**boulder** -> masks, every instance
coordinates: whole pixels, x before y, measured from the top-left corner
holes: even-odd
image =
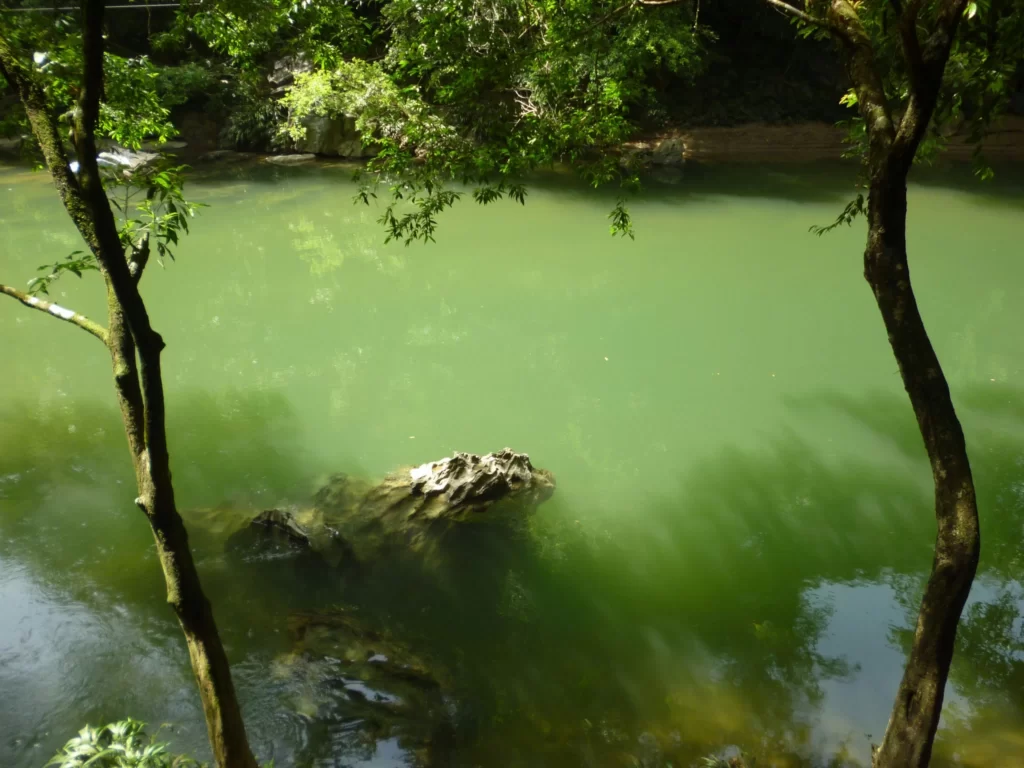
[[[368,486],[345,475],[334,475],[314,498],[314,505],[325,521],[355,548],[357,555],[372,557],[378,549],[400,547],[410,550],[424,550],[457,529],[487,523],[506,531],[522,527],[536,508],[553,494],[556,482],[549,471],[533,468],[528,455],[506,449],[485,456],[456,452],[453,456],[395,472],[376,485]]]
[[[98,164],[102,167],[108,168],[115,172],[119,172],[127,178],[137,172],[153,164],[161,158],[160,153],[128,149],[114,145],[110,149],[100,152],[97,156]]]
[[[229,537],[230,548],[245,547],[262,557],[271,552],[281,555],[309,549],[333,564],[371,561],[388,552],[430,553],[455,530],[485,527],[497,531],[497,537],[507,539],[514,531],[522,532],[531,513],[554,493],[555,482],[551,472],[534,468],[527,455],[508,449],[485,455],[456,452],[453,456],[394,472],[375,485],[345,474],[336,474],[314,495],[312,508],[292,511],[270,510],[257,515],[242,531]],[[255,542],[264,541],[262,550]]]
[[[296,143],[296,149],[301,152],[334,157],[359,158],[371,156],[375,153],[372,147],[364,146],[361,135],[355,125],[355,119],[347,116],[333,117],[311,115],[304,120],[305,136]]]
[[[306,73],[312,70],[313,64],[304,53],[282,57],[274,62],[270,73],[267,77],[268,82],[273,86],[275,94],[282,92],[293,83],[297,74]]]
[[[272,164],[285,166],[296,165],[311,161],[316,159],[316,155],[309,153],[301,154],[272,155],[265,158],[265,161]]]

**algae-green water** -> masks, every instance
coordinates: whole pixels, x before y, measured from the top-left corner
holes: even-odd
[[[399,738],[357,744],[357,723],[314,699],[280,668],[290,648],[289,613],[360,601],[388,631],[443,670],[454,727],[451,764],[470,766],[655,766],[666,744],[692,759],[733,746],[770,765],[866,764],[887,722],[934,537],[929,470],[872,295],[862,278],[863,224],[815,238],[807,228],[833,220],[854,192],[851,168],[827,166],[688,168],[678,185],[652,183],[632,204],[636,241],[609,237],[607,216],[615,196],[548,179],[532,187],[527,203],[461,204],[441,217],[433,245],[385,244],[376,209],[354,204],[349,168],[220,168],[195,173],[188,194],[208,204],[170,263],[149,266],[142,285],[154,325],[163,335],[170,447],[176,492],[224,639],[254,749],[277,766],[405,765],[411,755]],[[4,298],[0,314],[0,765],[39,767],[82,726],[132,716],[160,726],[176,751],[210,754],[184,644],[168,606],[147,523],[133,505],[134,487],[103,346],[78,329]],[[913,276],[927,326],[949,378],[975,469],[983,527],[983,560],[961,632],[934,764],[1024,765],[1024,587],[1020,584],[1024,483],[1024,174],[1011,169],[984,186],[956,169],[925,174],[911,189],[909,231]],[[383,568],[366,578],[235,566],[216,531],[217,511],[302,506],[333,471],[372,477],[459,451],[486,452],[509,446],[556,475],[558,491],[532,518],[530,557],[502,564],[493,589],[482,589],[478,562],[423,585]],[[81,245],[46,176],[6,166],[0,170],[0,281],[17,286]],[[103,320],[104,298],[97,274],[63,278],[50,293],[59,304]]]

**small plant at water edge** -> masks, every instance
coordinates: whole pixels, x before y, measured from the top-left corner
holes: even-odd
[[[59,751],[46,765],[61,768],[199,768],[203,765],[190,757],[171,755],[168,751],[168,744],[157,741],[145,733],[145,724],[130,718],[98,728],[86,726]]]

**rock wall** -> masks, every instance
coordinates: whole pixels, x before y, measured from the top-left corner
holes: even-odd
[[[353,158],[362,158],[371,156],[375,153],[372,148],[365,145],[355,125],[355,119],[351,117],[332,118],[320,116],[312,116],[304,121],[306,136],[296,143],[295,149],[301,153],[309,153],[323,156]]]

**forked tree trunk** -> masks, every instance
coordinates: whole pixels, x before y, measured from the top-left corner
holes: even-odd
[[[912,287],[906,249],[906,172],[886,167],[873,174],[868,211],[869,234],[865,258],[865,276],[874,293],[906,389],[911,401],[932,469],[937,532],[933,565],[922,600],[912,646],[884,738],[874,758],[875,768],[924,768],[928,765],[939,720],[960,617],[971,588],[979,560],[980,536],[976,497],[964,436],[951,400],[949,388],[921,318]]]
[[[51,112],[42,86],[4,38],[0,37],[0,71],[17,89],[64,206],[95,257],[108,289],[108,328],[103,329],[73,313],[50,313],[81,326],[105,342],[112,359],[114,384],[136,476],[138,492],[135,502],[147,517],[153,533],[167,588],[167,598],[183,630],[202,703],[215,763],[222,768],[256,768],[243,723],[226,656],[190,550],[186,529],[176,508],[167,447],[160,355],[165,343],[152,328],[138,286],[143,264],[131,272],[99,174],[96,158],[95,133],[103,84],[102,0],[83,0],[83,58],[85,66],[79,107],[72,132],[81,168],[78,178],[71,173],[55,114]],[[4,291],[39,309],[41,303],[16,291]]]

